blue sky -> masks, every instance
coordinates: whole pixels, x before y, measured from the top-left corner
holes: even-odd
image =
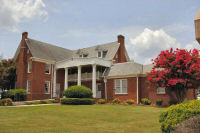
[[[140,63],[145,64],[150,63],[150,59],[155,58],[161,50],[168,49],[171,47],[188,48],[186,49],[195,48],[200,48],[200,45],[195,41],[194,26],[194,19],[198,10],[200,7],[200,0],[140,0],[62,0],[4,0],[0,0],[1,9],[0,12],[0,54],[2,54],[4,58],[11,58],[14,54],[18,45],[19,45],[21,38],[21,33],[24,31],[28,31],[30,38],[46,42],[52,44],[70,49],[75,49],[87,47],[109,42],[116,41],[118,33],[125,36],[126,47],[128,51],[130,58]]]

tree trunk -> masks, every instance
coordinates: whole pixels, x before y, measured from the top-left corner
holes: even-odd
[[[182,103],[184,101],[186,94],[187,89],[185,88],[177,88],[176,91],[176,95],[178,102],[178,103]]]

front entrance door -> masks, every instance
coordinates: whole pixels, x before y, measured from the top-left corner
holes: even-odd
[[[56,85],[56,94],[59,99],[60,97],[60,84],[58,82]]]
[[[101,83],[97,83],[96,92],[96,98],[102,98],[101,92],[102,90],[102,84]]]

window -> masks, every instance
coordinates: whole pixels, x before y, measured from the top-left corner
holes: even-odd
[[[50,64],[46,64],[45,74],[46,72],[46,74],[50,74]]]
[[[50,81],[45,81],[45,93],[50,93]]]
[[[26,87],[27,93],[30,93],[30,86],[31,88],[30,84],[31,86],[30,80],[27,80],[27,89]]]
[[[32,67],[32,62],[30,62],[32,61],[28,62],[28,73],[31,73]]]
[[[127,80],[125,79],[119,79],[115,80],[115,94],[127,94]]]
[[[98,51],[97,57],[101,58],[105,58],[107,53],[107,51]]]
[[[88,56],[88,54],[80,54],[79,57],[83,58]]]
[[[98,57],[101,58],[101,51],[98,51]]]
[[[158,87],[157,90],[157,94],[166,94],[165,89],[164,87]]]
[[[107,51],[103,51],[103,53],[102,57],[105,58],[107,53]]]

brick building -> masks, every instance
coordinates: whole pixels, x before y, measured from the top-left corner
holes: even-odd
[[[94,99],[95,98],[104,98],[109,101],[117,97],[122,100],[133,99],[139,103],[142,98],[149,98],[154,104],[157,99],[163,99],[165,105],[171,99],[175,99],[175,95],[164,88],[149,88],[149,86],[146,77],[146,73],[150,71],[153,65],[142,65],[130,60],[125,47],[124,36],[120,35],[117,37],[117,41],[76,50],[71,50],[59,47],[49,44],[28,38],[28,33],[24,32],[22,35],[22,39],[15,54],[14,58],[17,63],[17,77],[16,88],[22,88],[27,90],[28,94],[28,100],[58,98],[62,97],[63,90],[73,85],[84,85],[92,89]],[[193,91],[189,90],[188,94],[188,99],[193,99],[194,95]]]

